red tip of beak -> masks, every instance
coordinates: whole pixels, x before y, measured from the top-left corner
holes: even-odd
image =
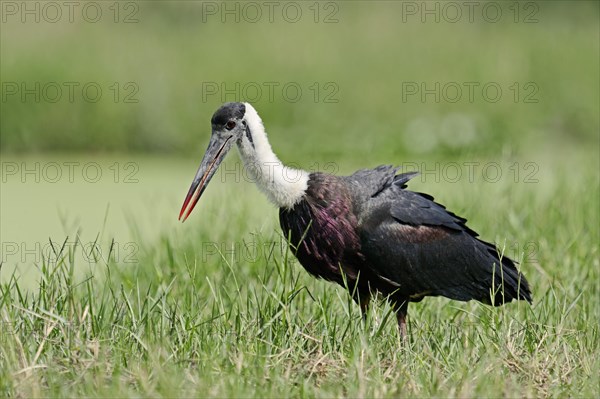
[[[191,196],[189,193],[186,197],[181,209],[180,212],[178,219],[179,220],[181,221],[183,215],[191,198]],[[186,220],[184,218],[182,222]]]
[[[187,195],[180,212],[178,219],[184,222],[188,217],[196,205],[200,197],[200,193],[202,185],[198,185],[197,187],[192,187]],[[191,199],[191,204],[186,213],[185,210],[190,202]],[[184,217],[184,213],[185,211],[185,216]]]

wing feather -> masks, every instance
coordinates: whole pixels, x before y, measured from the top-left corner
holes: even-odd
[[[369,171],[364,169],[349,177],[350,181],[358,188],[356,202],[360,202],[359,212],[359,233],[363,252],[370,270],[383,279],[393,282],[391,286],[401,296],[417,300],[426,295],[440,295],[463,301],[474,299],[495,305],[515,299],[531,299],[529,288],[525,279],[517,270],[513,261],[506,257],[501,258],[494,245],[478,239],[478,234],[466,226],[466,220],[447,210],[429,195],[406,190],[406,184],[416,173],[403,173],[395,176],[397,169],[390,167],[380,167]],[[499,293],[491,296],[491,290]]]

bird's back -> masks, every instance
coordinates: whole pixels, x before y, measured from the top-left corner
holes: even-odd
[[[532,300],[528,284],[511,259],[500,255],[495,245],[478,239],[478,234],[466,225],[466,220],[448,211],[427,194],[417,193],[406,189],[406,183],[418,173],[405,173],[396,175],[396,169],[389,167],[380,167],[369,171],[361,171],[347,178],[351,185],[364,188],[351,191],[361,194],[352,201],[357,203],[358,229],[361,240],[361,250],[366,259],[365,266],[370,268],[373,273],[397,284],[395,296],[416,301],[426,296],[441,296],[464,301],[474,299],[490,304],[498,305],[516,299]],[[379,187],[373,182],[380,182]]]
[[[528,283],[518,271],[513,261],[507,257],[500,257],[495,246],[477,238],[477,233],[466,226],[466,220],[448,211],[429,195],[406,190],[406,184],[416,173],[396,174],[397,169],[389,166],[381,166],[374,169],[361,170],[349,176],[340,177],[319,173],[311,174],[305,198],[291,210],[280,210],[281,228],[289,237],[301,264],[313,275],[343,284],[356,284],[359,290],[376,290],[400,300],[418,301],[427,296],[441,296],[464,301],[473,299],[496,305],[516,299],[531,300]]]

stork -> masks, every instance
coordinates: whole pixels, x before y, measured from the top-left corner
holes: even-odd
[[[428,296],[441,296],[460,301],[476,300],[495,307],[516,300],[532,301],[528,283],[510,258],[500,255],[496,246],[477,238],[478,234],[466,226],[466,220],[448,211],[429,195],[407,190],[407,183],[417,172],[398,173],[398,168],[386,166],[360,170],[349,176],[338,176],[317,172],[311,173],[285,166],[272,151],[262,121],[257,112],[249,103],[233,102],[222,105],[211,118],[212,132],[209,144],[180,211],[179,220],[186,221],[226,154],[236,144],[247,171],[267,198],[278,207],[281,228],[300,264],[313,276],[337,283],[347,288],[364,315],[374,294],[380,293],[390,302],[396,314],[401,337],[406,337],[406,320],[409,302],[418,302]]]

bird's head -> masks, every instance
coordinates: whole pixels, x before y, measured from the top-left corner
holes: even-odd
[[[234,102],[223,104],[213,115],[211,119],[212,133],[209,144],[180,211],[179,219],[185,221],[194,208],[205,189],[224,158],[232,147],[234,143],[246,147],[252,147],[252,134],[250,128],[250,124],[255,124],[258,117],[255,111],[250,104],[244,103]]]

